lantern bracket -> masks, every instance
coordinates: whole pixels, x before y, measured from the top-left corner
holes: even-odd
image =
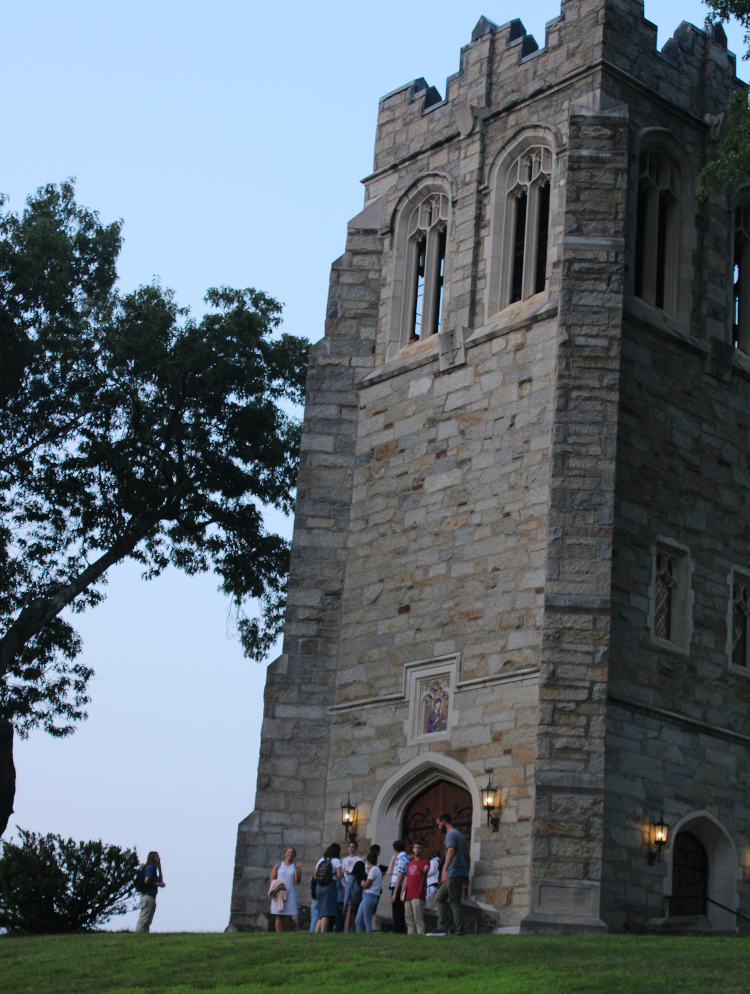
[[[341,803],[342,815],[342,823],[345,830],[345,842],[356,842],[357,838],[357,834],[351,830],[353,828],[355,820],[357,805],[352,803],[348,792],[346,803]]]
[[[661,863],[661,852],[667,841],[670,825],[664,822],[663,815],[661,813],[659,820],[649,824],[649,838],[648,865],[653,866],[657,861]],[[655,848],[651,849],[651,841],[652,837]]]

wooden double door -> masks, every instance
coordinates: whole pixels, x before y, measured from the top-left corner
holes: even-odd
[[[407,845],[409,852],[414,842],[419,841],[424,845],[424,855],[430,859],[434,851],[439,852],[442,861],[444,855],[444,834],[438,830],[435,821],[440,814],[446,812],[451,815],[454,827],[462,832],[468,847],[471,840],[472,814],[472,801],[470,793],[457,785],[446,780],[440,780],[418,795],[409,805],[404,815],[402,830],[402,836]]]

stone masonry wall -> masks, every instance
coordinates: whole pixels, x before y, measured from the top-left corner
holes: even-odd
[[[445,753],[465,765],[482,787],[490,770],[503,793],[502,821],[499,835],[475,825],[481,845],[471,892],[477,899],[502,907],[501,924],[518,924],[528,905],[528,862],[533,793],[537,682],[498,682],[538,667],[546,554],[549,454],[557,322],[548,319],[501,335],[468,351],[467,365],[441,376],[434,361],[362,390],[342,618],[337,703],[400,693],[406,663],[462,651],[462,680],[495,679],[490,685],[460,691],[453,699],[459,715],[449,741],[410,745],[404,728],[409,702],[375,709],[362,708],[333,719],[327,830],[339,837],[340,802],[349,792],[360,803],[359,824],[366,827],[373,799],[392,772],[426,751]],[[387,853],[392,839],[367,839],[379,843]]]
[[[628,323],[623,353],[623,384],[613,586],[613,624],[607,742],[607,834],[605,840],[605,911],[612,927],[642,928],[645,920],[665,914],[666,861],[647,866],[648,826],[662,813],[672,826],[689,812],[707,810],[726,828],[738,848],[744,876],[738,884],[739,911],[750,916],[749,830],[750,675],[732,668],[726,648],[731,567],[750,568],[750,525],[748,519],[750,416],[750,365],[737,356],[725,381],[707,371],[708,345],[688,343],[643,323]],[[653,580],[653,548],[658,534],[689,546],[693,569],[692,639],[687,653],[654,644],[648,624],[650,586]]]

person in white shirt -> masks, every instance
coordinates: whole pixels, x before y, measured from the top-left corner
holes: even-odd
[[[361,884],[363,895],[356,919],[357,932],[373,932],[372,918],[380,897],[382,885],[382,874],[377,863],[378,855],[371,851],[367,854],[366,861],[367,877]]]
[[[437,892],[439,886],[440,866],[440,852],[436,850],[432,852],[427,880],[427,891],[426,895],[427,899]]]
[[[350,841],[348,845],[349,855],[340,861],[344,873],[345,881],[345,885],[348,883],[353,867],[356,862],[363,862],[362,857],[357,854],[358,845],[356,841]]]

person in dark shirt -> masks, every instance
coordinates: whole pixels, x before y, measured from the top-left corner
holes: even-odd
[[[155,913],[158,888],[165,886],[162,876],[160,857],[158,852],[151,851],[148,855],[144,871],[146,889],[141,895],[141,908],[135,932],[148,933]]]
[[[441,876],[441,884],[436,897],[436,906],[438,913],[438,929],[436,934],[445,934],[451,931],[449,921],[449,906],[453,917],[453,934],[461,936],[464,934],[464,916],[461,901],[465,887],[468,883],[469,871],[469,859],[465,840],[462,832],[453,828],[451,815],[447,812],[440,815],[436,820],[438,830],[445,834],[445,860]]]

